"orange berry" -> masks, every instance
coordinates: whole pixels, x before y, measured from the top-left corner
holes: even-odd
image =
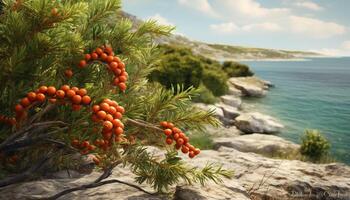
[[[193,151],[189,151],[189,156],[190,158],[194,158],[195,157],[195,153]]]
[[[40,94],[41,93],[44,93],[45,94],[48,88],[45,86],[41,86],[39,89]]]
[[[106,114],[107,115],[105,111],[100,110],[100,111],[97,112],[97,114],[98,118],[102,120],[106,118]]]
[[[170,129],[166,129],[163,131],[165,135],[170,136],[172,134],[172,130]]]
[[[87,94],[87,90],[83,88],[79,89],[76,93],[81,96],[83,96]]]
[[[180,132],[179,135],[180,138],[182,138],[186,137],[184,133],[182,132]]]
[[[85,68],[87,64],[88,63],[84,60],[82,60],[80,61],[78,66],[81,68]]]
[[[107,56],[106,61],[109,63],[113,62],[113,56]]]
[[[169,122],[167,128],[170,128],[171,129],[175,127],[173,123]]]
[[[165,128],[166,128],[168,123],[166,121],[162,121],[161,123],[160,121],[160,126],[164,127]]]
[[[117,77],[113,79],[113,85],[118,86],[119,82],[120,82],[118,77]]]
[[[118,63],[116,62],[110,62],[109,65],[112,71],[113,71],[118,68]]]
[[[66,69],[64,73],[67,78],[71,78],[73,75],[73,71],[70,69]]]
[[[121,62],[120,58],[116,56],[115,55],[113,61],[118,63]]]
[[[182,146],[181,151],[186,154],[187,153],[189,152],[189,148],[185,146]]]
[[[117,105],[116,110],[122,114],[124,114],[125,110],[124,107],[120,106],[118,106]]]
[[[112,100],[111,100],[109,104],[111,106],[115,107],[115,109],[118,105],[118,103],[116,101]]]
[[[74,95],[72,98],[72,102],[75,104],[80,104],[82,100],[82,97],[79,95]]]
[[[116,127],[115,129],[115,133],[116,135],[120,135],[124,132],[123,128],[119,127]]]
[[[119,62],[118,64],[120,68],[125,68],[125,66],[124,62]]]
[[[103,124],[104,129],[107,130],[112,130],[113,126],[113,124],[109,121],[104,121]]]
[[[97,113],[100,109],[100,106],[98,105],[94,105],[92,108],[93,112]]]
[[[49,86],[47,89],[47,94],[51,96],[55,95],[56,93],[56,88],[52,86]]]
[[[113,116],[115,117],[113,118],[120,119],[122,118],[122,114],[120,112],[116,112]]]
[[[101,56],[101,60],[106,61],[107,57],[108,57],[106,53],[102,53]]]
[[[107,53],[112,53],[113,51],[114,50],[110,47],[106,47],[105,50]]]
[[[91,54],[91,58],[94,60],[98,59],[99,55],[98,54],[94,52],[94,53]]]
[[[24,110],[23,106],[21,104],[17,104],[15,107],[16,114],[17,113],[22,113]]]
[[[114,127],[119,127],[124,128],[124,126],[122,122],[118,119],[113,119],[112,122]]]
[[[114,118],[113,117],[111,114],[106,114],[105,120],[109,121],[113,121]]]
[[[200,153],[200,149],[198,148],[197,147],[194,151],[194,154],[197,155]]]
[[[169,137],[166,138],[166,142],[169,146],[170,145],[173,143],[173,140]]]
[[[108,103],[103,102],[101,103],[100,104],[100,108],[105,111],[108,112],[110,107]]]
[[[36,93],[36,100],[40,102],[46,101],[45,100],[46,96],[42,93],[38,93],[37,95]]]
[[[179,139],[179,134],[177,133],[176,132],[173,136],[173,137],[175,140]],[[170,129],[169,128],[169,130],[170,130]]]
[[[73,87],[70,89],[76,92],[80,91],[79,90],[79,88],[77,87]]]
[[[76,95],[76,92],[73,90],[71,89],[66,92],[67,97],[71,98]]]
[[[185,144],[189,142],[189,139],[186,135],[184,138],[183,136],[184,144]]]
[[[36,93],[33,92],[29,92],[27,95],[28,98],[31,102],[36,100]]]
[[[101,55],[103,52],[104,51],[100,48],[96,48],[96,50],[95,50],[98,55]]]
[[[119,87],[121,91],[125,91],[127,86],[126,85],[125,83],[119,83],[118,86]]]
[[[96,149],[96,146],[92,145],[90,145],[86,148],[90,151],[92,151]]]
[[[70,86],[68,85],[63,85],[63,87],[62,85],[60,89],[64,91],[64,92],[68,92],[66,91],[70,90]]]
[[[184,140],[181,138],[179,138],[176,142],[178,143],[176,144],[183,145],[184,144]]]
[[[20,103],[23,107],[26,107],[30,105],[31,103],[29,99],[29,98],[26,97],[22,99]]]
[[[172,131],[175,133],[180,133],[181,131],[179,128],[175,127],[171,129],[173,130]]]
[[[92,99],[88,96],[86,95],[82,97],[82,103],[86,105],[90,104],[91,100]]]
[[[88,61],[91,59],[91,55],[89,54],[85,54],[85,60]]]
[[[62,90],[57,90],[56,95],[57,97],[63,99],[65,96],[65,92]]]
[[[124,71],[119,75],[127,77],[128,79],[128,73],[125,71]]]
[[[51,13],[52,16],[58,16],[59,14],[58,13],[58,9],[56,8],[52,8]]]
[[[89,145],[90,147],[90,145],[89,141],[85,141],[87,140],[83,141],[84,142],[80,145],[83,147],[86,147],[86,149]]]
[[[125,76],[119,76],[120,83],[121,82],[126,82],[127,81],[127,77]]]
[[[116,69],[113,71],[115,75],[119,75],[123,72],[119,69],[120,68]]]
[[[113,115],[117,112],[117,109],[115,108],[116,107],[110,106],[108,112],[109,113]]]

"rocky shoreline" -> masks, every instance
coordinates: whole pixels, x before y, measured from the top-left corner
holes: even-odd
[[[220,184],[208,183],[205,187],[198,184],[189,186],[184,184],[174,185],[169,195],[150,195],[131,187],[121,184],[111,184],[82,191],[74,192],[63,197],[60,199],[118,199],[122,200],[153,199],[200,200],[219,200],[234,199],[238,200],[255,199],[263,200],[282,199],[326,199],[335,200],[341,199],[350,200],[350,167],[342,163],[316,164],[294,160],[286,160],[273,158],[276,152],[286,154],[299,150],[299,145],[272,134],[283,131],[283,125],[272,117],[261,113],[246,111],[242,106],[242,96],[264,97],[273,84],[255,77],[229,79],[229,94],[221,97],[219,102],[214,105],[196,104],[199,108],[214,110],[218,118],[223,122],[224,126],[219,128],[208,127],[206,131],[214,137],[214,150],[205,150],[195,159],[190,159],[180,154],[189,165],[201,167],[210,162],[221,164],[228,169],[234,170],[234,178],[225,180]],[[98,176],[97,172],[92,171],[87,175],[72,171],[61,171],[46,179],[13,185],[0,189],[0,199],[19,199],[42,198],[52,195],[64,189],[93,181]],[[116,168],[110,179],[116,178],[132,183],[135,176],[126,168]],[[164,156],[162,150],[152,147],[147,148],[159,157]],[[144,189],[150,192],[155,192],[147,185],[139,185]],[[87,164],[93,164],[92,160],[86,159]]]

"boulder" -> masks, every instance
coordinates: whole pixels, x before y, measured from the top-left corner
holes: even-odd
[[[229,88],[227,94],[237,96],[242,96],[242,91],[233,86],[229,85]]]
[[[237,137],[227,138],[218,138],[214,139],[214,149],[218,149],[221,147],[230,147],[242,152],[252,152],[269,156],[277,156],[281,154],[286,154],[292,152],[297,152],[300,146],[296,144],[286,140],[280,137],[272,135],[260,134],[250,134],[246,135],[242,135]]]
[[[195,103],[194,105],[199,108],[207,111],[212,110],[216,111],[215,112],[215,116],[219,118],[219,119],[223,119],[224,118],[224,114],[222,109],[221,108],[214,105],[201,103]]]
[[[221,96],[220,98],[223,104],[225,104],[232,107],[239,108],[241,106],[242,102],[240,98],[233,95],[223,95],[225,96]]]
[[[188,163],[199,167],[204,166],[208,163],[222,163],[224,168],[228,168],[234,170],[234,178],[232,181],[238,183],[246,189],[252,199],[257,199],[259,200],[266,199],[270,200],[275,199],[293,199],[334,200],[348,200],[350,192],[350,167],[344,164],[337,163],[323,164],[316,164],[294,160],[285,160],[269,158],[258,154],[241,152],[232,148],[220,147],[217,151],[211,150],[203,150],[196,158],[191,160],[185,156],[182,156]]]
[[[253,112],[251,113],[246,113],[242,114],[238,117],[235,120],[235,124],[239,130],[240,130],[246,133],[264,133],[271,134],[280,132],[280,131],[285,127],[281,124],[275,119],[270,116],[266,115],[257,112]]]
[[[205,132],[212,136],[214,137],[212,138],[217,138],[221,137],[230,138],[239,136],[243,134],[243,133],[234,126],[226,127],[220,127],[216,128],[211,126],[207,126],[209,127],[206,127],[206,131]]]
[[[242,93],[247,96],[260,97],[264,96],[267,94],[267,90],[271,84],[256,77],[234,77],[229,79],[229,83],[239,90],[241,90]]]
[[[235,107],[230,106],[222,103],[219,103],[214,105],[222,109],[223,113],[225,118],[232,119],[230,120],[234,119],[240,115],[240,111]]]

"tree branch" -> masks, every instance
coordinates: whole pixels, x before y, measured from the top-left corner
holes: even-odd
[[[152,195],[154,193],[151,193],[147,191],[136,185],[134,185],[130,183],[124,182],[120,180],[114,179],[103,181],[103,180],[107,178],[112,174],[112,170],[118,165],[123,162],[119,161],[116,161],[116,162],[111,164],[104,172],[104,173],[99,176],[96,180],[88,184],[86,184],[72,188],[67,189],[60,192],[52,196],[44,198],[40,198],[38,199],[54,200],[60,197],[75,191],[84,190],[86,189],[98,187],[106,184],[117,183],[119,183],[124,184],[137,189],[148,194]]]

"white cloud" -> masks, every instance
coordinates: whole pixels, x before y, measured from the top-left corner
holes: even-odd
[[[218,15],[213,9],[212,7],[207,0],[178,0],[178,3],[181,5],[183,5],[197,10],[214,17],[217,17]]]
[[[263,17],[274,17],[287,14],[290,10],[286,8],[268,8],[264,7],[258,2],[254,0],[221,0],[217,2],[221,2],[223,4],[225,8],[231,10],[231,13],[235,15],[240,15],[249,18],[254,17],[252,18]]]
[[[320,11],[324,9],[324,8],[317,4],[311,1],[299,1],[295,3],[296,6],[305,8],[316,11]]]
[[[276,32],[282,30],[282,29],[279,25],[269,22],[262,23],[256,24],[250,24],[242,26],[239,26],[237,25],[233,22],[226,22],[228,23],[212,24],[210,25],[210,29],[215,32],[225,34],[229,34],[241,32],[254,32],[258,31],[271,32]]]
[[[346,27],[343,26],[333,22],[327,22],[312,18],[296,16],[291,16],[290,19],[290,23],[291,29],[294,33],[301,34],[306,36],[310,36],[314,38],[328,38],[333,36],[340,35],[344,34],[346,31]]]
[[[147,18],[148,19],[156,20],[159,24],[163,25],[174,26],[174,24],[169,21],[169,20],[162,16],[158,13],[156,13],[156,14]]]
[[[263,22],[265,23],[252,24],[246,25],[242,27],[242,30],[247,31],[263,31],[274,32],[281,31],[282,29],[282,27],[281,27],[277,24],[269,22]]]
[[[210,27],[211,30],[216,32],[218,33],[225,34],[229,34],[234,33],[238,31],[239,31],[240,28],[234,23],[233,22],[229,22],[227,23],[215,24],[211,24]]]
[[[342,48],[346,50],[349,50],[350,52],[350,40],[346,41],[345,40],[342,44]]]

